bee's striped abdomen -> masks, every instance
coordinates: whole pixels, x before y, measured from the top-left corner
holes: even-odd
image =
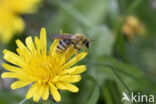
[[[71,43],[71,40],[69,39],[60,39],[60,40],[57,46],[57,51],[61,51],[61,52],[67,49]]]

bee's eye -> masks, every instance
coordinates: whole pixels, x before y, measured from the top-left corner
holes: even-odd
[[[83,42],[87,48],[89,48],[89,44],[87,40],[86,40]]]

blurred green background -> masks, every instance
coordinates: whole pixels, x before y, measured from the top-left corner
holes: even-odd
[[[131,92],[145,94],[151,94],[156,96],[156,0],[44,0],[41,4],[40,9],[36,13],[28,15],[22,15],[26,23],[26,28],[22,35],[15,36],[7,45],[1,45],[0,50],[7,49],[15,51],[16,47],[15,40],[18,38],[24,41],[26,37],[30,35],[34,36],[39,34],[41,27],[46,27],[47,31],[48,39],[48,45],[50,46],[52,42],[52,35],[58,34],[61,28],[63,31],[63,33],[72,33],[70,34],[80,33],[85,34],[88,38],[96,40],[91,43],[91,47],[89,48],[87,57],[82,61],[77,64],[85,64],[88,68],[86,72],[82,74],[82,79],[77,85],[80,89],[78,93],[73,93],[66,91],[61,91],[61,95],[62,99],[59,104],[132,104],[125,101],[121,103],[122,93],[123,92],[127,93]],[[17,104],[24,99],[26,93],[29,87],[27,87],[12,91],[9,87],[13,80],[11,79],[0,79],[0,104]],[[122,28],[125,23],[126,18],[131,15],[136,17],[145,25],[146,33],[144,37],[140,36],[136,33],[134,34],[135,40],[131,40],[122,32]],[[37,104],[51,104],[52,102],[50,100],[45,102],[41,101]],[[33,104],[32,100],[28,100],[23,104]],[[0,63],[4,62],[2,51],[0,54],[1,59]],[[133,103],[136,104],[151,104],[145,102],[143,103]],[[0,70],[1,74],[5,70]],[[109,65],[113,66],[113,70]],[[152,104],[156,104],[156,102]]]

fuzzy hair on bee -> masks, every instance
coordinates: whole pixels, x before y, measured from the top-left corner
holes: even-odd
[[[56,51],[61,52],[61,53],[68,49],[68,48],[73,47],[74,47],[77,52],[75,53],[78,54],[78,52],[81,48],[82,49],[85,51],[89,48],[90,44],[90,40],[87,38],[82,34],[73,34],[75,35],[69,34],[64,34],[62,35],[55,35],[54,34],[53,39],[59,39],[59,42],[57,46]]]

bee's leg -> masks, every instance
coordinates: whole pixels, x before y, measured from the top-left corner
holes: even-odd
[[[68,54],[71,48],[71,46],[69,46],[66,51],[66,57],[68,57]]]
[[[78,51],[79,50],[75,49],[76,60],[78,60]]]
[[[84,45],[83,50],[85,52],[87,52],[87,49]]]
[[[77,61],[78,59],[78,48],[77,50],[76,45],[74,45],[75,52],[76,58]]]

